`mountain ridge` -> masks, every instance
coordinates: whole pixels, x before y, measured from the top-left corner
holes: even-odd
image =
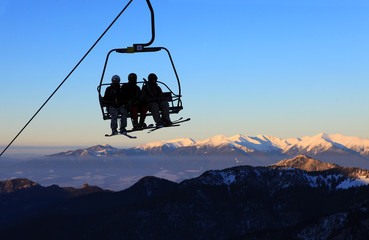
[[[166,141],[155,142],[137,146],[136,149],[146,150],[151,148],[160,147],[167,144],[174,148],[200,146],[219,146],[230,145],[242,149],[242,147],[248,151],[272,151],[279,150],[285,152],[292,147],[296,147],[299,149],[306,149],[308,152],[313,150],[314,146],[320,146],[321,148],[326,150],[333,147],[350,149],[368,155],[369,153],[369,139],[354,137],[349,137],[338,134],[331,134],[321,133],[311,137],[308,136],[300,138],[289,138],[283,139],[272,136],[258,135],[254,137],[239,134],[229,137],[223,135],[219,135],[203,140],[198,141],[188,138],[183,138]]]
[[[115,148],[107,144],[93,146],[85,149],[81,149],[49,155],[50,156],[69,156],[92,157],[101,157],[111,155],[123,156],[124,155],[147,154],[209,154],[221,150],[230,152],[236,150],[241,153],[247,154],[251,153],[260,152],[271,153],[276,152],[290,156],[302,154],[311,155],[316,155],[327,152],[340,153],[355,154],[369,160],[369,139],[354,137],[349,137],[338,134],[331,134],[321,133],[311,137],[308,136],[300,138],[289,138],[283,139],[272,136],[258,135],[254,137],[239,134],[229,137],[222,135],[217,135],[213,137],[197,141],[191,138],[182,138],[143,144],[127,149],[121,149]]]
[[[20,178],[16,179],[11,179],[3,181],[0,181],[0,194],[3,193],[9,193],[20,190],[34,187],[39,186],[39,184],[25,178]]]

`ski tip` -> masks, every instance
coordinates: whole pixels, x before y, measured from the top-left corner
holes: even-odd
[[[132,136],[128,134],[120,134],[132,139],[136,139],[138,137],[136,136]]]
[[[110,137],[118,135],[122,135],[127,137],[130,138],[135,139],[138,137],[136,136],[132,136],[128,134],[113,134],[115,135],[109,134],[105,134],[105,137]]]
[[[127,134],[120,134],[123,135],[129,138],[138,138],[136,136],[132,136]]]

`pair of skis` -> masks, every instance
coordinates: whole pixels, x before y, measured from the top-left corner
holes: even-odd
[[[108,134],[105,134],[105,137],[111,137],[117,135],[123,135],[129,138],[130,138],[134,139],[138,137],[134,136],[133,136],[127,133],[138,131],[143,131],[143,130],[155,128],[153,124],[148,125],[147,127],[143,128],[139,128],[125,131],[125,133]]]
[[[153,128],[148,131],[148,133],[150,133],[159,129],[170,127],[176,127],[180,126],[180,122],[181,123],[191,120],[190,118],[185,119],[184,120],[182,116],[181,118],[180,118],[177,120],[172,122],[172,124],[168,126],[156,127]]]
[[[130,135],[126,132],[125,133],[121,133],[111,134],[105,134],[105,137],[110,137],[114,136],[121,135],[125,136],[129,138],[135,139],[138,137]]]
[[[172,125],[169,126],[157,127],[152,124],[148,125],[146,128],[134,129],[126,131],[126,133],[110,134],[105,134],[105,137],[109,137],[118,135],[122,135],[132,139],[134,139],[138,138],[127,133],[138,131],[149,130],[148,133],[150,133],[159,129],[170,127],[176,127],[180,126],[180,123],[186,122],[192,120],[189,118],[185,119],[184,120],[182,116],[181,118],[172,122]]]

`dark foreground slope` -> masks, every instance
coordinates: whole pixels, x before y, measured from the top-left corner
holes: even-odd
[[[97,192],[61,201],[40,211],[38,215],[19,222],[10,228],[3,229],[0,239],[175,239],[320,239],[367,239],[369,216],[369,189],[365,181],[361,182],[366,173],[358,169],[338,168],[332,166],[323,171],[306,171],[292,168],[284,163],[284,166],[258,167],[243,166],[217,171],[208,171],[199,177],[178,183],[152,177],[143,178],[129,189],[119,192]],[[309,168],[314,161],[306,157]],[[304,157],[298,159],[300,165]]]
[[[25,179],[10,179],[12,180],[0,181],[0,231],[20,221],[40,215],[40,211],[44,210],[59,203],[85,195],[97,192],[108,192],[97,187],[85,185],[80,189],[66,187],[64,188],[54,185],[48,187],[44,187],[35,182]]]

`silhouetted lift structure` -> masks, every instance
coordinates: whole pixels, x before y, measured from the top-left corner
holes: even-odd
[[[139,44],[135,44],[131,47],[113,49],[109,51],[106,58],[99,85],[97,89],[99,96],[99,101],[102,114],[104,120],[112,119],[110,113],[109,115],[108,108],[109,102],[105,100],[102,94],[104,86],[105,88],[112,83],[104,83],[104,78],[110,55],[113,53],[123,54],[144,53],[157,52],[163,50],[167,53],[168,56],[177,81],[178,92],[174,92],[166,83],[159,81],[157,83],[163,86],[165,90],[163,94],[164,99],[169,102],[169,114],[176,114],[180,112],[183,108],[181,97],[181,87],[179,78],[172,58],[170,53],[168,49],[164,47],[148,47],[154,42],[155,36],[155,28],[154,11],[151,4],[149,0],[146,0],[147,6],[149,7],[151,15],[151,31],[152,35],[151,40],[147,43]],[[178,123],[190,120],[190,118],[183,120],[181,118],[176,121],[172,122],[175,124],[172,126],[179,126]],[[127,131],[129,132],[146,130],[141,128],[140,128]],[[139,84],[141,83],[146,84],[146,80],[142,79],[145,80],[136,82]],[[147,115],[148,116],[152,115],[152,113],[148,112]],[[128,112],[128,117],[131,117],[130,112]],[[152,129],[148,132],[154,131],[156,129]],[[121,117],[120,115],[117,117]]]
[[[107,110],[108,101],[104,100],[102,92],[104,86],[110,85],[110,83],[103,83],[105,72],[108,64],[109,56],[113,53],[125,54],[157,52],[163,50],[167,53],[168,56],[175,75],[178,87],[178,92],[173,92],[166,83],[159,81],[157,83],[165,87],[164,96],[165,100],[169,101],[169,110],[170,114],[175,114],[180,112],[183,108],[181,98],[181,87],[179,78],[172,58],[170,53],[168,49],[164,47],[148,47],[154,42],[155,36],[155,30],[154,11],[151,4],[149,0],[146,0],[148,6],[150,10],[151,16],[151,28],[152,36],[151,40],[147,43],[141,44],[135,44],[131,47],[124,48],[112,49],[107,55],[102,74],[99,86],[97,88],[99,95],[99,101],[104,121],[112,118],[111,117]],[[145,84],[145,81],[139,81],[137,82]],[[152,114],[149,111],[148,116]],[[128,112],[128,118],[130,115]]]
[[[183,108],[181,98],[181,90],[180,81],[172,58],[169,50],[163,47],[148,47],[154,42],[155,36],[155,31],[154,12],[150,0],[145,0],[150,10],[151,14],[152,37],[150,42],[142,44],[135,44],[131,47],[114,49],[109,52],[106,58],[104,67],[99,86],[97,88],[99,95],[99,101],[104,120],[112,118],[106,110],[107,102],[103,100],[101,93],[103,86],[107,85],[103,81],[106,68],[110,54],[114,52],[119,53],[140,53],[157,52],[162,50],[166,51],[168,55],[177,80],[178,88],[178,92],[176,93],[174,92],[163,82],[158,81],[158,83],[166,87],[167,91],[163,94],[170,104],[170,114],[179,113]],[[0,154],[0,158],[5,152],[12,144],[49,101],[66,81],[77,68],[83,61],[102,38],[128,7],[132,2],[134,0],[130,0],[117,16],[100,36],[80,60],[70,72],[52,93],[35,113],[23,127],[6,147]],[[148,115],[152,115],[149,112]]]

